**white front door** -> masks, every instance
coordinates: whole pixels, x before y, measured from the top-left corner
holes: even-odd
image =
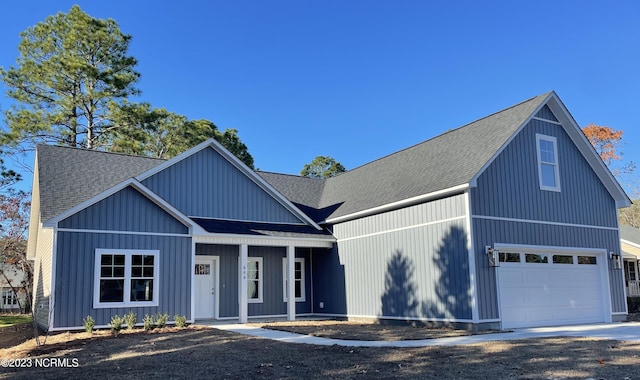
[[[195,319],[211,319],[215,317],[217,282],[216,276],[217,270],[217,257],[205,256],[203,257],[197,256],[194,269],[195,287]]]

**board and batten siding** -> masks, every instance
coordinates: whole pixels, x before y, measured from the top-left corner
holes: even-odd
[[[495,319],[499,317],[495,268],[490,268],[483,253],[485,246],[497,243],[530,245],[603,249],[619,253],[620,245],[617,224],[617,212],[614,200],[561,126],[544,120],[532,119],[513,139],[477,179],[477,186],[470,189],[470,199],[472,214],[472,225],[476,265],[480,319]],[[536,133],[555,137],[557,142],[560,188],[559,192],[541,190],[539,184]],[[609,270],[613,312],[624,312],[624,291],[621,280],[621,271]],[[548,109],[544,109],[536,116],[555,119]]]
[[[126,187],[118,192],[70,216],[59,223],[59,228],[94,230],[126,231],[183,234],[189,234],[188,227],[181,223],[172,216],[132,187]]]
[[[461,194],[334,225],[333,230],[337,240],[337,251],[340,268],[327,267],[334,272],[344,271],[344,295],[336,294],[331,296],[344,300],[347,315],[367,317],[459,321],[468,321],[472,319],[472,309],[467,228],[466,223],[465,195]],[[336,306],[326,299],[329,295],[316,296],[316,302],[330,302],[326,311],[316,309],[317,313],[329,312]],[[328,263],[319,263],[317,267],[321,268]],[[327,255],[326,260],[331,259],[331,255]],[[336,286],[337,291],[343,286]]]
[[[617,212],[614,200],[561,126],[533,118],[518,134],[479,177],[475,188],[471,188],[471,201],[472,215],[477,215],[597,226],[617,228]],[[561,192],[540,190],[538,174],[536,133],[556,137],[560,175]]]
[[[167,313],[172,317],[176,314],[185,316],[191,320],[190,300],[191,296],[191,237],[122,234],[85,232],[69,232],[59,231],[57,239],[55,285],[55,309],[54,328],[82,327],[82,319],[91,314],[97,325],[108,325],[112,316],[125,314],[132,310],[136,313],[140,323],[144,314]],[[158,266],[160,270],[158,284],[153,286],[158,291],[159,303],[157,307],[134,307],[93,309],[95,254],[96,249],[159,250]]]
[[[472,223],[475,252],[484,252],[484,247],[495,243],[555,247],[588,248],[602,249],[608,251],[620,252],[620,241],[616,230],[544,224],[473,218]],[[487,257],[483,254],[476,254],[476,262],[478,293],[478,298],[482,301],[478,303],[480,319],[494,319],[499,317],[497,294],[496,268],[489,267]],[[624,271],[611,269],[611,261],[607,259],[613,313],[626,312],[626,302],[622,278]]]
[[[207,218],[284,223],[302,223],[299,219],[263,189],[213,149],[208,147],[143,180],[143,184],[188,216]]]
[[[274,315],[285,315],[287,311],[283,296],[283,258],[286,258],[286,247],[272,247],[248,246],[248,257],[263,257],[263,301],[259,303],[248,303],[248,313],[250,317]],[[238,264],[240,247],[235,245],[203,244],[197,243],[196,248],[196,255],[219,256],[219,273],[218,286],[219,298],[218,312],[220,318],[237,318],[239,313],[238,302]],[[297,248],[295,258],[305,258],[305,302],[296,302],[296,313],[311,313],[311,249]]]

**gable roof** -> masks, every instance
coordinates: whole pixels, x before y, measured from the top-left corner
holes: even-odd
[[[597,154],[556,94],[552,91],[535,97],[463,126],[446,132],[436,137],[384,157],[321,182],[312,182],[307,178],[267,174],[260,174],[282,193],[307,206],[325,212],[316,214],[318,221],[335,222],[421,202],[429,198],[462,192],[469,186],[475,186],[475,181],[517,134],[543,107],[548,106],[558,118],[567,133],[587,160],[616,202],[618,207],[629,206],[629,199]],[[302,187],[311,188],[316,195],[322,185],[320,201],[309,200],[297,193]]]
[[[41,221],[44,222],[92,198],[108,189],[160,164],[166,160],[66,147],[45,145],[38,145],[36,149],[40,202],[40,211]]]

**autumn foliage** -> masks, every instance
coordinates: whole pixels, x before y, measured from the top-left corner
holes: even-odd
[[[604,162],[608,165],[621,158],[619,153],[618,146],[622,139],[623,131],[617,130],[607,126],[600,126],[592,123],[581,129],[590,142],[594,147]]]

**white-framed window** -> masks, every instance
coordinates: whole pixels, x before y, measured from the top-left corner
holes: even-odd
[[[2,292],[2,304],[3,308],[12,308],[17,305],[17,299],[15,293],[10,289],[3,289]]]
[[[247,262],[247,297],[249,303],[263,303],[263,257],[248,257]]]
[[[295,302],[304,302],[306,298],[305,295],[305,258],[294,258],[294,286]],[[287,258],[283,258],[283,298],[284,302],[288,302],[288,282],[287,275],[288,271]]]
[[[557,141],[555,137],[540,134],[536,134],[538,168],[540,190],[556,191],[560,192],[560,184],[559,167],[557,151]]]
[[[159,275],[159,250],[129,250],[107,249],[95,249],[94,299],[94,308],[137,307],[158,306]]]

